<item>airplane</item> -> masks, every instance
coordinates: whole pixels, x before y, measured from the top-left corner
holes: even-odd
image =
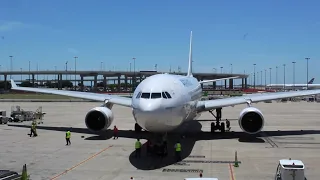
[[[112,109],[113,105],[118,105],[127,107],[132,109],[132,113],[135,121],[134,130],[139,133],[143,130],[151,132],[155,134],[165,134],[176,129],[184,123],[188,121],[195,120],[204,112],[210,111],[213,116],[212,111],[231,106],[242,104],[247,104],[247,107],[242,110],[238,118],[238,122],[241,129],[248,134],[257,134],[263,129],[265,121],[263,113],[257,108],[253,107],[253,103],[264,102],[262,101],[302,96],[320,94],[320,90],[310,90],[286,92],[281,92],[258,94],[253,94],[245,96],[224,98],[225,99],[201,100],[202,96],[202,91],[201,84],[210,81],[199,81],[192,75],[192,30],[190,36],[188,68],[187,75],[175,75],[166,73],[153,75],[146,78],[137,86],[131,98],[114,95],[99,94],[95,93],[57,90],[23,87],[18,87],[15,82],[11,79],[12,90],[35,92],[40,93],[61,95],[79,98],[99,101],[103,102],[101,106],[95,107],[88,111],[84,119],[87,128],[93,132],[98,132],[107,130],[113,122],[114,116]],[[222,121],[220,125],[220,119],[216,118],[211,124],[211,132],[217,130],[224,132],[225,127]]]
[[[301,89],[306,90],[307,88],[307,84],[268,84],[267,87],[270,88],[283,88],[285,86],[287,88]],[[313,84],[315,78],[312,78],[308,83],[308,89],[320,89],[320,84]]]

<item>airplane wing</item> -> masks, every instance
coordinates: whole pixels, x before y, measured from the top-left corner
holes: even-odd
[[[106,100],[110,103],[128,107],[131,107],[131,102],[132,102],[131,98],[123,97],[115,95],[110,95],[94,93],[84,92],[72,91],[58,90],[41,88],[37,88],[21,87],[17,86],[15,82],[12,79],[11,82],[12,90],[25,91],[42,93],[47,94],[63,95],[66,96],[78,98],[93,100],[105,102]]]
[[[278,99],[296,97],[320,94],[320,90],[303,90],[305,91],[300,91],[280,92],[256,94],[252,94],[244,96],[237,97],[233,97],[221,99],[209,100],[199,101],[197,104],[197,109],[200,111],[206,111],[217,108],[231,106],[248,103],[255,103],[270,100],[274,100]]]
[[[236,76],[234,77],[222,78],[210,80],[207,80],[199,81],[200,84],[212,82],[223,80],[234,79],[239,78],[239,76]]]

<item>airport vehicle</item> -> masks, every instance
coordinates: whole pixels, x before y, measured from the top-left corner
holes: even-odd
[[[287,89],[300,89],[305,90],[307,89],[307,85],[308,85],[308,89],[320,89],[320,84],[313,84],[315,78],[313,78],[307,83],[309,84],[268,84],[267,87],[268,88],[282,89],[284,87]]]
[[[0,124],[7,124],[7,123],[9,119],[10,118],[6,117],[6,111],[4,110],[0,110]]]
[[[304,172],[305,167],[302,161],[298,160],[284,159],[280,159],[279,162],[277,169],[276,175],[275,176],[275,180],[306,180]]]
[[[247,104],[248,107],[244,108],[240,113],[238,120],[241,129],[248,134],[255,134],[260,132],[264,126],[265,118],[260,110],[252,106],[253,103],[261,102],[269,100],[320,94],[320,90],[312,90],[285,92],[281,92],[256,94],[252,94],[244,96],[210,100],[201,100],[202,94],[201,84],[216,81],[220,79],[199,81],[192,76],[192,31],[190,37],[190,44],[188,68],[187,75],[158,74],[150,76],[143,80],[136,88],[131,98],[112,95],[94,93],[70,91],[58,90],[53,90],[41,88],[18,87],[12,79],[11,84],[13,90],[24,91],[28,91],[41,93],[62,95],[79,98],[95,100],[103,102],[101,106],[95,107],[88,112],[85,117],[85,123],[88,129],[95,132],[103,131],[110,127],[114,119],[112,108],[114,104],[131,108],[133,116],[136,122],[134,126],[135,131],[139,132],[143,129],[152,132],[162,134],[173,130],[177,128],[182,124],[187,121],[193,120],[200,116],[202,112],[217,110],[226,107],[242,104]],[[219,119],[216,119],[211,123],[212,131],[218,129],[223,132],[225,128],[224,123],[220,123]]]

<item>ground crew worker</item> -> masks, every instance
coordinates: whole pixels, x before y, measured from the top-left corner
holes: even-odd
[[[226,120],[226,126],[228,131],[230,131],[231,127],[230,126],[230,122],[227,118]]]
[[[181,161],[181,148],[182,150],[180,142],[178,140],[174,147],[175,149],[176,160],[179,161]]]
[[[113,131],[113,136],[114,138],[112,139],[118,139],[118,129],[115,125]]]
[[[71,136],[71,132],[68,130],[66,133],[66,140],[67,144],[65,145],[71,145],[71,141],[70,140]]]
[[[34,122],[33,121],[31,127],[30,138],[33,134],[33,137],[36,137],[37,136],[36,129],[36,123]]]
[[[142,146],[140,141],[138,138],[135,144],[135,155],[136,159],[137,157],[141,157],[141,146]]]

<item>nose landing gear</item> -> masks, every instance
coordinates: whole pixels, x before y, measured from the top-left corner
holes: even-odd
[[[217,110],[216,108],[216,115],[212,112],[215,110],[209,110],[209,111],[215,118],[216,123],[214,122],[211,123],[211,131],[212,133],[216,131],[216,130],[220,130],[220,132],[224,132],[226,131],[226,127],[224,122],[219,122],[221,121],[222,113],[222,108],[218,108]],[[230,124],[228,120],[226,120],[227,122],[227,130],[228,130],[232,129],[230,128]]]
[[[138,125],[140,124],[136,123],[135,122],[134,130],[135,128],[135,132],[141,132],[142,131],[142,127]]]

